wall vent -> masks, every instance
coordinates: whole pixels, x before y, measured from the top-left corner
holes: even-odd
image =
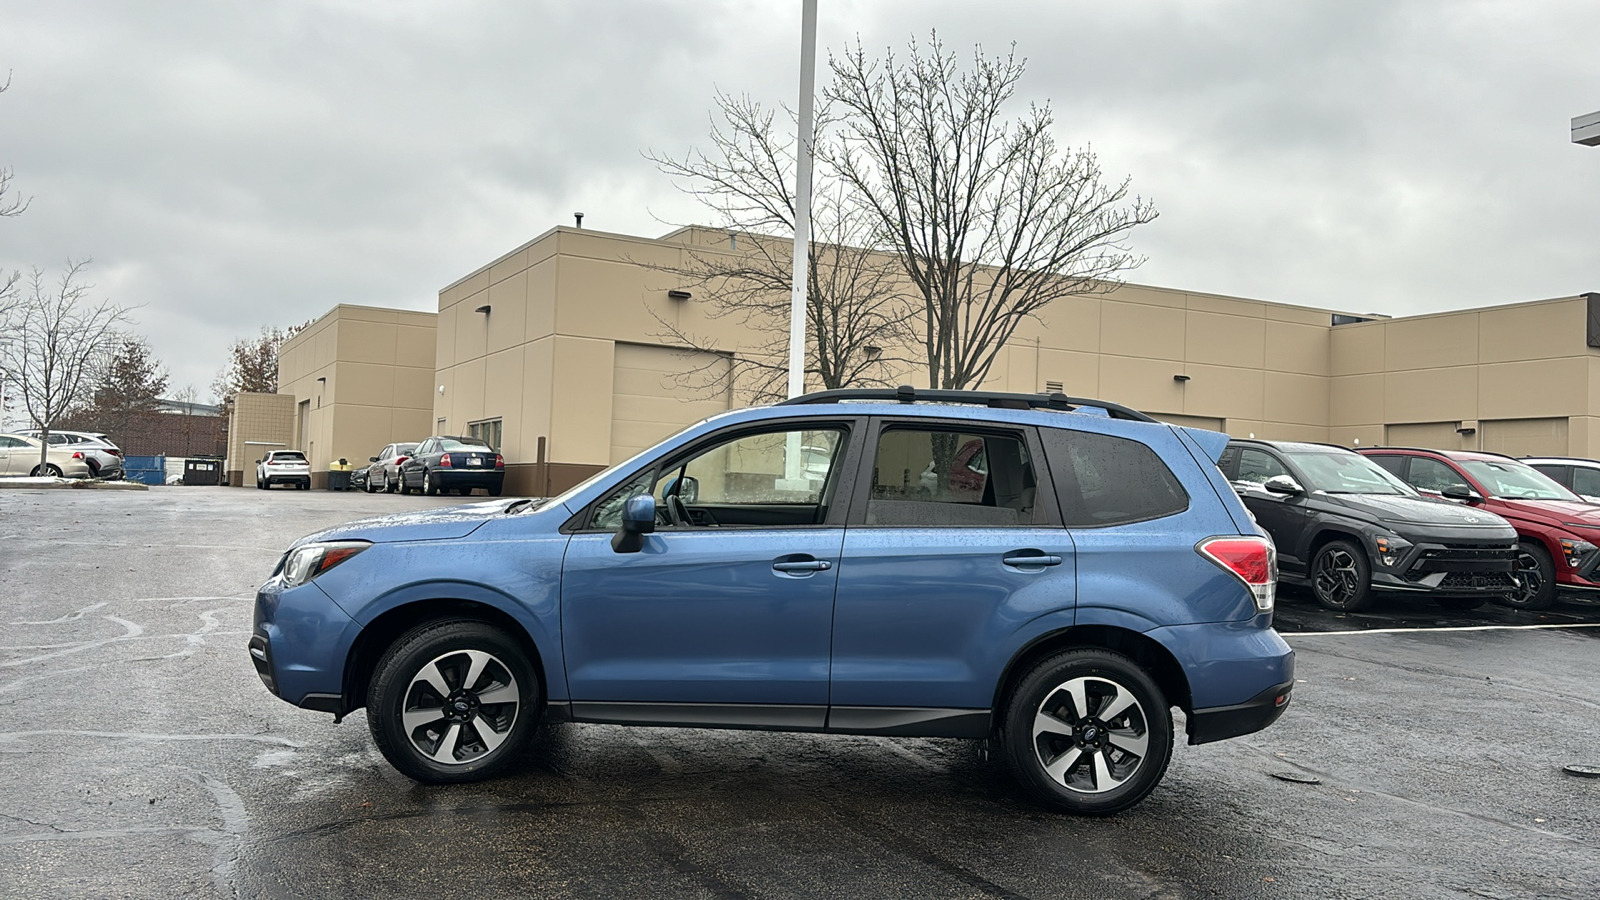
[[[1064,393],[1064,383],[1057,381],[1047,381],[1045,384],[1045,393]]]

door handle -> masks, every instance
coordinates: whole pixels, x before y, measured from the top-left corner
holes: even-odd
[[[1005,565],[1020,567],[1039,567],[1054,566],[1062,564],[1063,560],[1062,556],[1041,554],[1036,551],[1030,552],[1016,551],[1003,557],[1002,561]]]
[[[773,569],[780,572],[793,573],[824,571],[831,569],[832,563],[826,560],[818,560],[813,558],[796,560],[788,559],[781,559],[774,562]]]

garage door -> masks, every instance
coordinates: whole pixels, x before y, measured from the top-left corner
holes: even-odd
[[[1462,436],[1457,432],[1458,422],[1437,422],[1435,423],[1415,423],[1390,425],[1386,427],[1385,445],[1397,447],[1411,447],[1442,450],[1456,450],[1463,449]]]
[[[617,343],[615,347],[610,462],[621,462],[687,425],[728,408],[728,382],[729,360],[722,355],[654,346]]]
[[[1568,420],[1564,418],[1531,418],[1533,419],[1488,420],[1480,422],[1483,450],[1517,456],[1565,456],[1569,453],[1568,434]]]

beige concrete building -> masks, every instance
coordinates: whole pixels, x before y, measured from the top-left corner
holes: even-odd
[[[1129,284],[1107,294],[1060,300],[1022,328],[1001,355],[984,388],[1022,392],[1055,391],[1119,401],[1166,420],[1262,438],[1483,448],[1516,453],[1600,454],[1600,330],[1600,296],[1591,295],[1400,319]],[[711,413],[750,401],[742,386],[725,379],[730,363],[759,341],[729,319],[712,317],[706,298],[683,293],[666,269],[686,267],[690,253],[738,253],[752,238],[709,229],[685,229],[654,239],[561,227],[553,229],[442,289],[426,415],[394,407],[384,419],[382,390],[366,390],[317,417],[333,395],[313,378],[383,377],[370,361],[325,375],[343,351],[329,347],[304,356],[318,333],[355,315],[342,306],[286,346],[282,381],[308,420],[295,433],[319,470],[337,455],[364,457],[384,443],[439,433],[484,435],[508,458],[508,492],[538,494],[559,490]],[[696,335],[711,352],[685,350],[666,337],[673,330]],[[898,380],[924,386],[926,373],[909,369]],[[423,370],[421,348],[413,347],[408,369]],[[362,309],[363,316],[420,314]],[[412,374],[405,400],[418,403]]]
[[[294,416],[295,406],[293,396],[287,394],[241,393],[234,396],[228,405],[228,431],[225,470],[228,484],[235,486],[253,485],[255,474],[254,462],[269,451],[295,448]]]
[[[431,433],[437,332],[437,314],[340,304],[284,343],[279,352],[279,396],[292,397],[289,446],[305,451],[313,469],[313,487],[323,486],[330,463],[341,458],[363,465],[388,442],[421,438]],[[248,475],[258,454],[245,461]],[[242,483],[230,475],[230,484]]]

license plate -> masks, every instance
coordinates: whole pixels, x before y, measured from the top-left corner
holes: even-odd
[[[482,460],[478,457],[474,456],[468,458],[468,467],[477,467],[482,465]]]

